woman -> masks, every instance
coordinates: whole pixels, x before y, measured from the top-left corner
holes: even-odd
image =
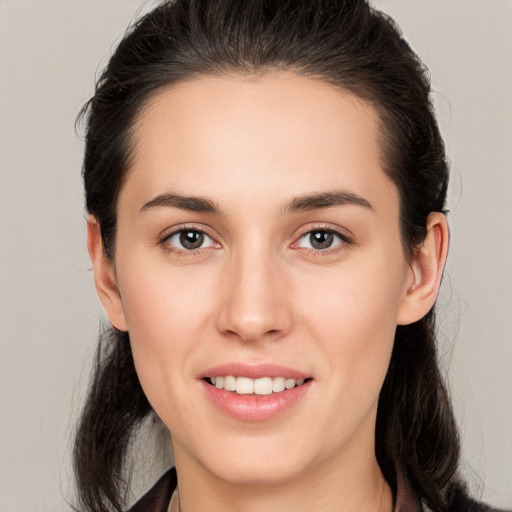
[[[451,406],[438,369],[434,333],[434,306],[447,253],[448,233],[444,210],[448,174],[443,145],[431,108],[427,72],[390,20],[362,1],[180,0],[167,2],[139,21],[119,45],[87,106],[88,122],[84,171],[88,220],[88,241],[98,292],[113,328],[99,352],[98,364],[76,440],[75,462],[81,501],[84,510],[122,510],[123,471],[133,432],[154,411],[171,433],[176,464],[132,510],[176,511],[253,510],[456,511],[489,509],[470,500],[456,477],[459,447]]]

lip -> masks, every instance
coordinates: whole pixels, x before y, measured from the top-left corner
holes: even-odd
[[[306,395],[311,388],[314,382],[311,376],[292,368],[274,364],[263,364],[253,365],[233,363],[212,367],[200,375],[201,384],[206,396],[213,405],[223,414],[242,421],[255,422],[268,421],[280,415],[300,402]],[[239,395],[235,393],[214,387],[205,380],[209,377],[226,376],[228,375],[246,377],[254,379],[265,377],[279,377],[298,379],[308,379],[305,383],[297,387],[268,395]]]
[[[266,377],[283,377],[287,379],[291,378],[296,379],[304,379],[312,377],[300,371],[286,366],[269,363],[260,364],[234,363],[230,363],[213,367],[199,375],[200,380],[209,377],[225,376],[230,375],[250,378],[254,379]]]

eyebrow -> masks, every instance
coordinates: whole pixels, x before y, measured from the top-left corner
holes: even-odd
[[[310,194],[298,197],[294,199],[286,206],[285,211],[292,213],[311,210],[327,208],[335,206],[354,205],[362,207],[373,211],[374,210],[369,201],[357,195],[347,191],[341,190],[333,191]]]
[[[172,207],[184,210],[195,212],[216,214],[220,216],[222,213],[217,203],[209,199],[201,197],[187,196],[174,193],[168,193],[166,194],[161,194],[144,204],[141,209],[141,212],[158,207]]]
[[[347,191],[335,191],[323,192],[305,195],[294,198],[284,209],[282,213],[292,213],[327,208],[335,206],[354,205],[373,210],[372,205],[365,199],[357,195]],[[141,208],[141,212],[154,208],[161,207],[171,207],[193,212],[206,213],[222,216],[224,215],[216,202],[210,199],[196,196],[186,196],[176,193],[165,193],[157,196],[144,204]]]

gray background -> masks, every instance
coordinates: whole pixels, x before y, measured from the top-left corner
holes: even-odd
[[[131,18],[151,5],[139,0],[0,0],[0,512],[70,510],[65,500],[72,500],[69,447],[95,346],[101,307],[94,292],[85,243],[85,228],[80,174],[82,143],[74,131],[74,117],[93,90],[94,77]],[[409,41],[432,70],[436,106],[452,163],[450,199],[452,243],[440,304],[440,327],[443,364],[448,370],[457,415],[461,426],[465,460],[463,469],[476,493],[495,505],[512,506],[512,267],[511,141],[512,137],[512,2],[508,0],[375,0],[375,4],[396,18]],[[149,484],[162,463],[151,458],[144,466],[150,470],[140,485]]]

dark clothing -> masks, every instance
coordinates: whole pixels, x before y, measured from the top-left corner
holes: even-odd
[[[173,492],[177,486],[177,477],[175,468],[173,467],[164,474],[156,483],[128,512],[167,512],[171,497]]]
[[[172,494],[177,485],[177,478],[175,468],[170,468],[157,482],[128,512],[167,512]],[[418,496],[404,478],[399,476],[397,480],[396,505],[395,503],[394,512],[433,512],[423,504]],[[501,512],[469,499],[462,491],[452,490],[449,494],[449,500],[451,504],[450,510],[454,512]]]

